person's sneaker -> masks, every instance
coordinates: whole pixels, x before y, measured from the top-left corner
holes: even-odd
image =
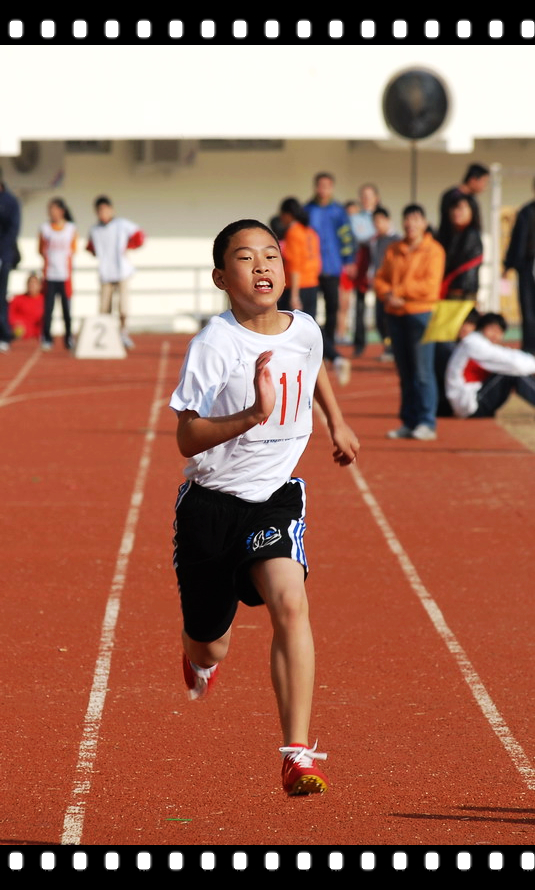
[[[9,342],[5,341],[0,341],[0,353],[6,353],[10,351],[10,346]]]
[[[218,665],[213,669],[195,669],[187,655],[183,652],[183,671],[189,698],[193,700],[199,699],[205,697],[215,683],[218,672]]]
[[[338,381],[341,386],[347,385],[350,379],[351,373],[351,363],[349,359],[338,355],[333,362],[333,367]]]
[[[52,343],[49,341],[42,341],[41,346],[42,351],[50,351],[52,348]]]
[[[122,332],[121,337],[124,346],[128,349],[133,349],[135,345],[131,338],[130,337],[127,332]]]
[[[412,432],[412,438],[423,441],[431,441],[437,439],[437,435],[436,430],[424,424],[419,424]]]
[[[393,362],[394,360],[394,356],[392,352],[386,350],[378,356],[378,360],[381,362]]]
[[[69,350],[70,350],[74,349],[75,343],[74,339],[71,335],[69,337],[65,339],[65,348]]]
[[[412,438],[413,432],[411,429],[404,425],[396,429],[391,430],[386,433],[386,437],[392,439],[405,439]]]
[[[328,779],[314,761],[327,759],[327,754],[317,752],[317,741],[312,749],[302,745],[292,745],[278,749],[284,756],[282,767],[282,782],[284,791],[293,796],[315,793],[324,793],[328,787]]]

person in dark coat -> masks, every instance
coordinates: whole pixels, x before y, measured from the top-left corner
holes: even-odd
[[[535,253],[535,199],[521,207],[518,211],[504,259],[503,266],[504,275],[509,269],[515,269],[518,277],[518,295],[522,330],[521,347],[523,351],[535,354],[535,277],[534,273]],[[535,178],[532,185],[535,192]]]
[[[20,207],[18,199],[8,190],[0,174],[0,353],[9,352],[10,344],[14,337],[8,318],[8,305],[7,296],[9,273],[16,263],[17,253],[17,239],[20,227]]]
[[[483,246],[480,221],[467,197],[461,194],[452,200],[448,212],[448,227],[436,236],[446,251],[446,262],[441,291],[441,299],[476,300],[479,288],[479,273],[483,260]]]
[[[440,296],[447,300],[477,301],[479,286],[479,273],[483,259],[483,246],[479,214],[475,213],[472,204],[466,195],[460,193],[456,197],[452,197],[447,214],[447,223],[437,237],[446,252],[446,261]],[[437,379],[438,395],[437,417],[452,416],[452,410],[445,393],[445,372],[450,357],[456,345],[456,341],[441,341],[436,343],[435,352],[435,371]]]

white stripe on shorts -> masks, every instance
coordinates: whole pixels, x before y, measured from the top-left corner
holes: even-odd
[[[292,520],[288,529],[289,536],[292,541],[292,558],[304,566],[308,571],[308,565],[304,548],[303,539],[306,528],[306,524],[304,520],[306,512],[306,488],[304,480],[299,477],[296,477],[291,480],[294,484],[299,484],[301,488],[302,500],[302,510],[301,517],[297,520]]]

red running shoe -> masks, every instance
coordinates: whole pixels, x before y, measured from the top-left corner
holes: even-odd
[[[205,697],[214,684],[218,673],[219,666],[217,664],[214,669],[210,674],[209,670],[203,670],[202,674],[193,668],[191,662],[185,653],[183,653],[183,669],[184,677],[188,690],[189,698],[193,700]]]
[[[282,777],[283,789],[290,795],[302,795],[314,793],[324,793],[328,787],[328,779],[316,764],[314,760],[325,760],[328,754],[316,752],[317,740],[313,748],[300,745],[293,745],[279,749],[284,756],[282,768]]]

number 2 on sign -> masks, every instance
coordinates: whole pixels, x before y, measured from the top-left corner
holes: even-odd
[[[287,376],[286,372],[283,372],[280,378],[279,383],[281,384],[282,390],[281,408],[279,425],[284,425],[286,418],[288,402],[288,391]],[[301,398],[302,386],[302,372],[300,369],[296,377],[297,387],[297,397],[294,418],[294,423],[297,419],[298,411]],[[263,426],[267,422],[268,418],[261,422]]]

